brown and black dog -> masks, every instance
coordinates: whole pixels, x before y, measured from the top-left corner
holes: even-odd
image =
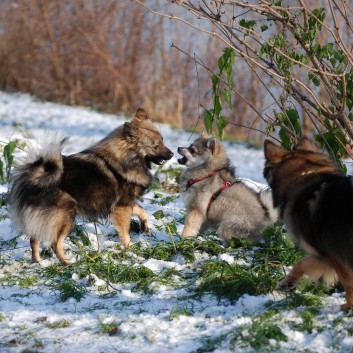
[[[81,152],[66,156],[60,154],[65,140],[54,139],[39,151],[30,151],[25,159],[14,170],[13,183],[10,193],[10,201],[14,221],[30,239],[34,263],[41,261],[39,247],[41,241],[48,241],[62,264],[70,263],[63,251],[63,242],[73,227],[77,215],[93,219],[110,217],[116,228],[122,243],[127,246],[131,244],[130,235],[130,222],[133,215],[138,216],[143,229],[149,234],[150,230],[145,210],[135,202],[138,198],[152,182],[151,163],[162,164],[164,160],[168,160],[174,155],[164,144],[160,133],[142,108],[139,108],[133,120],[125,123],[113,131],[105,138],[91,147]]]
[[[343,311],[353,307],[353,218],[352,214],[353,194],[353,179],[342,174],[335,163],[331,158],[315,149],[305,137],[290,151],[285,151],[279,146],[266,139],[264,149],[266,162],[265,160],[264,175],[272,189],[274,204],[279,210],[280,217],[284,222],[295,243],[309,254],[297,262],[286,278],[279,283],[279,288],[286,289],[294,287],[305,274],[314,281],[322,277],[326,283],[332,283],[338,279],[345,289],[347,302],[342,307]]]

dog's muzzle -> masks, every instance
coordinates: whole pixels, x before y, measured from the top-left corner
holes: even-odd
[[[183,153],[183,150],[186,148],[182,147],[178,147],[178,153],[184,157],[177,159],[178,163],[182,165],[185,165],[187,163],[187,159]]]

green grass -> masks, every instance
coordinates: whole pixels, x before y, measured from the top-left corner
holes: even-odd
[[[284,333],[280,325],[281,319],[279,315],[274,312],[269,310],[261,315],[254,316],[251,320],[251,323],[242,325],[233,331],[230,336],[230,345],[235,349],[239,343],[242,347],[246,346],[254,348],[262,352],[267,347],[273,348],[273,341],[280,342],[288,342],[288,337]]]
[[[110,336],[116,336],[118,333],[119,327],[117,323],[116,322],[112,322],[110,323],[100,323],[98,329],[98,333],[99,333]]]
[[[169,320],[173,320],[181,316],[192,316],[193,314],[193,310],[189,308],[186,304],[182,305],[178,305],[178,306],[171,309],[169,317]]]
[[[227,251],[214,240],[208,239],[201,241],[197,239],[185,239],[181,238],[180,240],[174,243],[168,242],[163,241],[153,246],[149,247],[141,247],[141,244],[137,244],[132,247],[132,251],[138,255],[146,259],[150,258],[154,258],[158,260],[171,261],[175,255],[180,255],[184,257],[186,261],[191,263],[195,261],[195,253],[200,252],[204,252],[211,256],[216,256],[222,253]]]
[[[303,254],[295,248],[288,236],[283,230],[279,223],[272,228],[265,229],[264,240],[254,246],[246,242],[238,240],[233,240],[228,253],[234,256],[235,259],[247,259],[246,264],[230,264],[224,261],[217,260],[205,261],[200,267],[200,271],[199,275],[200,281],[198,288],[198,293],[209,292],[213,293],[219,297],[226,297],[233,301],[238,299],[245,294],[254,295],[265,294],[271,292],[275,289],[278,282],[285,274],[283,265],[293,265]]]
[[[72,326],[72,323],[70,321],[66,320],[60,320],[50,323],[46,323],[46,325],[45,326],[50,329],[56,329],[67,328]]]

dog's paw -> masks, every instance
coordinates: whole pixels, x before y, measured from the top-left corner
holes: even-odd
[[[146,220],[141,222],[141,227],[142,233],[143,231],[146,235],[150,236],[151,234],[151,228],[149,222]]]
[[[284,291],[288,291],[292,290],[296,287],[297,283],[294,279],[290,277],[287,277],[282,280],[282,281],[278,283],[276,288],[279,290]]]
[[[341,311],[346,312],[347,312],[353,309],[353,308],[352,304],[344,303],[346,304],[342,304],[340,307]]]

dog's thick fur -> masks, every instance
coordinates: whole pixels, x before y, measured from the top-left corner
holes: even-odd
[[[174,154],[164,145],[161,135],[143,109],[139,108],[134,119],[123,124],[98,143],[79,153],[63,156],[61,152],[64,141],[53,140],[39,151],[30,151],[24,161],[16,167],[13,176],[13,184],[9,198],[14,220],[25,234],[29,236],[32,250],[32,258],[35,263],[41,261],[39,247],[41,241],[48,241],[62,264],[70,263],[63,251],[63,243],[73,226],[77,215],[91,219],[110,217],[116,228],[122,243],[127,246],[131,243],[129,232],[131,216],[135,215],[139,217],[142,227],[148,234],[150,230],[145,210],[136,203],[136,198],[140,196],[153,180],[150,172],[151,162],[158,164],[171,158]]]
[[[280,216],[296,244],[309,254],[299,261],[285,279],[279,283],[279,288],[288,289],[294,287],[305,274],[314,281],[322,277],[326,283],[334,282],[338,278],[346,292],[347,303],[342,306],[343,310],[352,308],[353,304],[353,218],[352,214],[353,192],[353,179],[342,174],[332,159],[316,150],[305,137],[290,151],[285,151],[280,147],[268,140],[265,141],[265,161],[264,175],[273,191],[274,206],[279,208]]]
[[[259,240],[262,235],[262,230],[276,220],[277,215],[272,206],[271,193],[264,190],[258,193],[241,181],[236,179],[234,170],[231,166],[224,147],[218,139],[209,137],[205,132],[188,147],[179,147],[177,152],[184,157],[178,160],[180,164],[184,164],[188,167],[183,173],[181,180],[181,189],[187,211],[185,225],[182,233],[182,237],[194,237],[203,232],[209,227],[216,227],[224,245],[228,246],[232,237],[247,239],[252,242]],[[218,192],[226,182],[233,185]],[[213,196],[214,200],[209,203]],[[214,197],[216,193],[220,194]]]

